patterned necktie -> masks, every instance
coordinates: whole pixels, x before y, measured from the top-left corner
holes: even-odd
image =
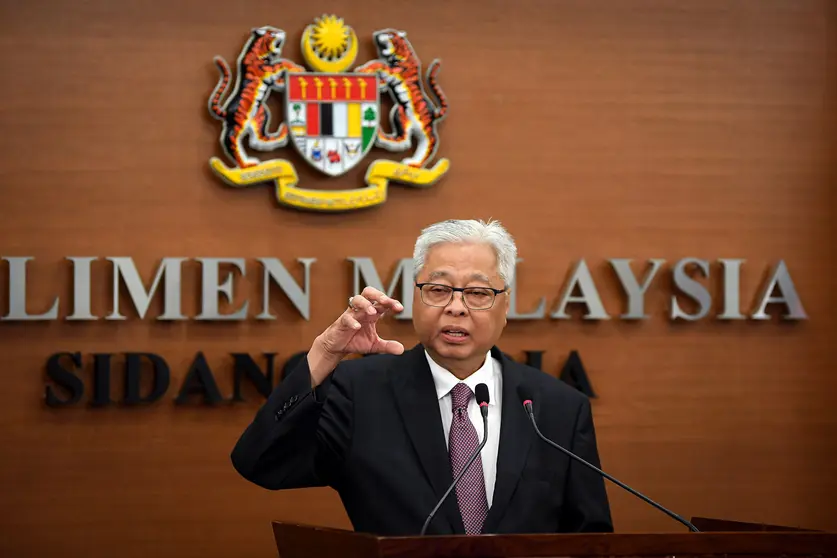
[[[468,404],[473,395],[471,390],[465,383],[459,383],[451,390],[453,414],[449,437],[449,452],[452,475],[454,479],[466,464],[468,459],[479,446],[479,440],[477,432],[468,415]],[[484,476],[481,458],[477,457],[456,486],[456,495],[466,534],[480,534],[488,509]]]

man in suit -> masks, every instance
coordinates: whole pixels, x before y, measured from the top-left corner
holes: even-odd
[[[419,534],[429,514],[483,438],[482,417],[473,393],[479,383],[488,386],[488,439],[478,459],[473,462],[428,527],[427,534],[610,532],[613,528],[603,478],[538,439],[522,404],[521,393],[532,394],[537,422],[544,435],[598,467],[599,461],[590,403],[584,395],[543,372],[510,360],[496,346],[506,323],[517,250],[511,235],[498,222],[444,221],[424,229],[415,244],[414,257],[416,279],[412,322],[421,343],[406,352],[400,342],[379,338],[375,325],[386,313],[403,311],[403,304],[370,287],[350,298],[347,310],[314,340],[306,358],[277,386],[238,441],[230,457],[237,472],[255,484],[274,490],[331,485],[339,494],[356,531],[388,536]],[[359,353],[374,356],[344,361],[345,356]]]

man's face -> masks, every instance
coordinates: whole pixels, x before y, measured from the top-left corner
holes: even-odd
[[[451,301],[444,307],[431,306],[422,302],[421,293],[417,288],[413,303],[413,322],[420,341],[431,354],[444,360],[455,361],[482,360],[486,352],[498,341],[506,322],[506,316],[509,309],[509,297],[507,293],[497,295],[491,308],[483,310],[474,310],[465,305],[462,292],[454,292]],[[505,289],[498,272],[496,256],[492,248],[485,244],[446,243],[434,246],[428,254],[424,266],[419,273],[416,283],[433,283],[455,287],[490,287],[496,289]]]

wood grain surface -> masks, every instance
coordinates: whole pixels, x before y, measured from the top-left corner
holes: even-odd
[[[273,526],[276,542],[283,558],[342,555],[349,558],[374,556],[408,558],[418,558],[431,555],[440,558],[477,557],[481,558],[590,557],[619,557],[684,556],[688,557],[737,556],[752,558],[767,558],[771,556],[792,556],[831,557],[837,549],[837,533],[744,533],[740,532],[640,534],[611,533],[605,534],[578,533],[557,535],[545,534],[497,534],[489,536],[378,537],[342,530],[274,522]]]

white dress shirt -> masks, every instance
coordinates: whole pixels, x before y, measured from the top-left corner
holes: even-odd
[[[502,395],[502,378],[501,365],[488,351],[483,366],[464,380],[460,380],[450,372],[435,362],[425,350],[426,356],[436,388],[444,432],[446,447],[449,442],[449,434],[452,421],[452,397],[450,392],[457,383],[462,382],[469,386],[474,393],[478,384],[482,383],[486,384],[489,394],[488,429],[488,440],[480,455],[482,461],[488,506],[492,505],[496,474],[501,421]],[[476,430],[479,442],[483,441],[483,421],[476,398],[471,398],[468,408],[468,415]]]

